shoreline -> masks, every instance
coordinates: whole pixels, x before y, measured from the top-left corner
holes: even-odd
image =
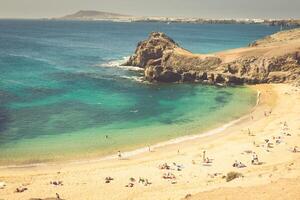
[[[151,149],[162,148],[163,148],[169,145],[173,145],[190,141],[196,139],[208,137],[215,135],[216,135],[221,132],[234,125],[247,117],[251,112],[237,119],[231,121],[217,128],[197,134],[184,136],[179,137],[165,141],[156,143],[156,144],[150,146]],[[36,163],[20,165],[0,165],[0,169],[13,168],[26,168],[30,167],[49,166],[59,164],[80,164],[93,163],[101,161],[106,161],[115,159],[119,158],[117,154],[113,154],[111,155],[103,156],[99,158],[93,158],[86,160],[87,159],[71,160],[63,162],[58,161],[57,164],[55,161],[47,163],[47,162]],[[129,158],[140,155],[149,151],[149,148],[146,146],[139,148],[129,151],[122,152],[123,157],[125,158]]]
[[[190,141],[196,139],[204,138],[216,135],[236,124],[248,117],[256,108],[259,104],[260,100],[260,91],[256,89],[256,104],[252,107],[251,107],[247,113],[239,117],[221,125],[215,128],[210,129],[206,131],[195,134],[189,135],[181,136],[171,139],[164,141],[158,142],[150,146],[145,146],[131,150],[122,152],[123,158],[129,158],[143,154],[149,152],[149,147],[153,150],[157,148],[163,148],[170,145],[174,145]],[[119,158],[117,154],[108,154],[110,155],[105,155],[98,157],[93,157],[86,159],[76,159],[72,160],[72,159],[65,161],[56,161],[22,164],[0,165],[0,170],[3,169],[29,168],[32,167],[40,167],[51,166],[59,164],[77,164],[96,163],[102,161],[107,161]],[[255,89],[255,86],[249,85],[244,86],[251,89]]]
[[[300,89],[289,85],[283,84],[275,85],[271,84],[251,86],[260,91],[258,104],[255,109],[238,122],[217,134],[156,148],[153,152],[147,152],[124,159],[116,159],[96,162],[59,164],[54,166],[42,166],[27,168],[12,168],[0,169],[0,182],[4,180],[8,186],[0,191],[0,196],[6,199],[22,199],[54,197],[57,192],[65,199],[96,199],[109,195],[110,199],[118,200],[123,199],[183,199],[186,195],[191,194],[191,199],[211,199],[214,192],[231,191],[213,199],[223,199],[231,194],[236,194],[232,199],[239,199],[243,194],[246,199],[291,199],[297,199],[297,190],[291,186],[300,175],[300,153],[292,153],[289,149],[295,145],[300,144],[300,128],[299,123],[300,105],[295,104],[300,98]],[[291,136],[284,135],[282,143],[274,145],[273,149],[264,146],[266,137],[272,140],[274,136],[283,135],[280,130],[281,124],[285,120],[288,124]],[[287,193],[282,193],[282,189],[272,191],[273,198],[269,195],[258,191],[257,186],[265,185],[263,188],[273,188],[273,184],[284,179],[284,186],[289,192],[289,198],[284,198]],[[147,178],[152,184],[148,186],[144,186],[135,181],[133,188],[125,187],[131,177],[137,178],[142,177]],[[157,167],[163,163],[176,163],[183,166],[182,171],[173,170],[161,170]],[[227,183],[222,176],[231,171],[241,172],[245,178],[239,178]],[[251,156],[244,152],[247,150],[251,150],[256,152],[263,164],[256,166],[251,164]],[[202,165],[202,153],[204,149],[208,156],[214,160],[209,166]],[[232,167],[234,160],[242,161],[247,167],[239,169]],[[176,177],[176,181],[162,179],[164,173],[173,173]],[[21,185],[29,190],[22,193],[13,193],[14,189]],[[48,183],[55,180],[63,181],[63,186],[54,186]],[[115,179],[110,183],[105,183],[104,179],[109,176]],[[240,188],[255,187],[255,191],[240,190]],[[251,129],[251,135],[248,134],[247,129]],[[252,196],[261,194],[266,196]]]

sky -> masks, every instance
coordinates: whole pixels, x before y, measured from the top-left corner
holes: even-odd
[[[0,0],[0,18],[46,18],[59,17],[76,12],[79,10],[95,10],[112,12],[141,16],[171,16],[190,17],[213,18],[272,18],[300,18],[300,0]]]

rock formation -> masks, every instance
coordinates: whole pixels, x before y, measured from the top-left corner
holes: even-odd
[[[154,33],[151,33],[148,39],[144,41],[138,43],[136,50],[134,55],[129,58],[128,62],[123,65],[137,66],[145,68],[149,66],[154,66],[161,65],[161,63],[163,55],[173,50],[179,46],[170,38],[163,33],[156,32],[152,32]]]
[[[280,32],[257,41],[245,48],[236,49],[217,53],[209,55],[194,54],[180,47],[169,37],[162,33],[157,32],[151,33],[148,39],[139,43],[134,54],[124,65],[135,66],[144,68],[145,79],[149,81],[168,82],[199,82],[209,84],[235,84],[277,83],[300,81],[300,28],[288,31]]]

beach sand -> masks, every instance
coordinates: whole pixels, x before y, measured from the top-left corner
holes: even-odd
[[[74,162],[17,167],[0,167],[0,182],[5,182],[6,186],[0,190],[0,199],[12,200],[55,197],[57,192],[62,199],[78,200],[111,199],[121,200],[126,199],[154,199],[158,200],[179,199],[293,199],[300,199],[300,152],[291,152],[295,145],[300,147],[300,88],[285,84],[271,85],[262,85],[252,86],[260,92],[259,103],[251,113],[219,133],[202,137],[194,137],[193,139],[154,148],[150,148],[151,152],[146,152],[135,155],[103,160],[93,160],[82,162]],[[227,182],[225,176],[232,171],[240,173],[244,176]],[[261,165],[251,165],[253,152],[257,154]],[[231,166],[235,161],[242,162],[246,167],[238,168]],[[205,156],[211,159],[212,163],[203,163],[203,151],[206,151]],[[168,163],[171,169],[158,169],[161,164]],[[28,188],[22,193],[13,192],[19,187]],[[144,184],[138,181],[140,177],[147,180],[152,184]],[[166,179],[162,177],[168,173],[170,178],[174,175],[175,179]],[[113,177],[112,181],[105,183],[105,177]],[[124,187],[131,182],[133,183],[133,187]],[[60,182],[56,185],[49,183],[53,181]],[[128,180],[132,177],[137,181]]]

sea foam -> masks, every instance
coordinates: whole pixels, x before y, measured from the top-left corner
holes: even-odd
[[[126,62],[129,58],[129,56],[126,56],[121,59],[113,60],[111,60],[109,61],[98,65],[96,66],[105,67],[116,67],[124,70],[135,71],[143,71],[143,69],[139,67],[131,66],[122,66],[122,64]]]

